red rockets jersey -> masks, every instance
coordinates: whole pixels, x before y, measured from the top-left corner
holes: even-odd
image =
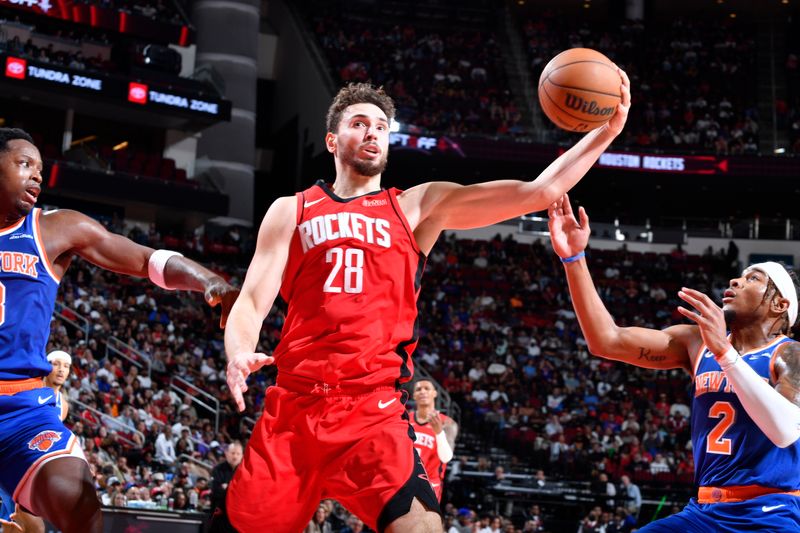
[[[414,371],[411,356],[417,342],[417,300],[425,259],[398,204],[396,189],[383,190],[352,198],[340,198],[324,183],[320,181],[309,189],[297,194],[297,226],[292,239],[280,294],[289,306],[280,342],[275,351],[279,386],[302,392],[320,389],[330,392],[398,385],[411,379]]]
[[[435,435],[429,423],[420,423],[416,417],[416,411],[409,411],[410,421],[416,435],[416,439],[414,445],[424,466],[430,482],[439,501],[442,499],[443,483],[446,465],[439,459]],[[443,424],[450,423],[451,419],[445,415],[440,414]]]

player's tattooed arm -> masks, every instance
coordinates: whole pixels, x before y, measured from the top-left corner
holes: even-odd
[[[644,347],[640,347],[639,352],[638,360],[645,362],[654,363],[658,363],[666,361],[668,357],[665,355],[661,355],[653,354],[652,350]]]
[[[443,426],[443,429],[448,442],[454,451],[455,449],[455,443],[457,436],[459,428],[457,423],[451,419],[446,422]]]
[[[775,376],[777,383],[775,389],[782,395],[795,405],[800,406],[800,342],[792,342],[784,344],[776,356],[774,366]]]

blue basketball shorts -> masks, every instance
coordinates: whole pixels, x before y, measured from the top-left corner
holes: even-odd
[[[777,493],[757,497],[740,502],[699,504],[693,497],[683,511],[648,524],[638,530],[639,533],[740,533],[746,531],[769,533],[783,533],[800,531],[800,497],[788,494]]]
[[[0,395],[0,488],[7,494],[13,495],[13,500],[26,509],[31,510],[30,499],[31,480],[40,467],[56,458],[74,456],[86,460],[77,439],[64,425],[60,419],[60,410],[56,406],[55,392],[47,386],[9,395]],[[9,502],[12,511],[14,506]]]

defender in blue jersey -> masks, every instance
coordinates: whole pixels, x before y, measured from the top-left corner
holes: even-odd
[[[0,486],[23,509],[46,519],[65,533],[102,532],[102,516],[89,469],[74,435],[63,425],[56,407],[56,393],[43,384],[43,377],[51,372],[51,365],[44,355],[59,282],[76,254],[105,269],[132,276],[147,277],[162,288],[201,291],[210,305],[222,304],[222,326],[238,292],[219,276],[174,252],[143,247],[121,236],[110,233],[93,219],[72,210],[62,210],[44,214],[34,207],[42,185],[42,159],[30,136],[21,129],[0,128]]]
[[[679,311],[696,325],[675,325],[662,331],[635,327],[618,327],[597,294],[583,253],[590,234],[587,215],[581,207],[578,222],[566,196],[549,208],[551,241],[555,252],[562,258],[576,314],[591,352],[599,356],[653,369],[683,368],[695,379],[691,429],[698,494],[683,511],[638,529],[645,533],[759,531],[776,533],[800,530],[800,344],[786,337],[798,318],[798,279],[782,265],[771,261],[746,268],[740,277],[731,280],[720,308],[701,292],[684,288],[677,294],[695,310],[679,307]]]

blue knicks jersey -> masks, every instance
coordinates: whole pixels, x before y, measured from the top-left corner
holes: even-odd
[[[59,283],[58,278],[53,274],[41,241],[39,230],[39,219],[42,211],[37,208],[12,226],[0,229],[0,380],[14,380],[46,376],[52,369],[52,365],[47,361],[45,352]]]
[[[697,485],[717,487],[754,485],[791,490],[800,490],[800,441],[782,449],[774,445],[764,434],[745,411],[712,353],[703,345],[695,366],[694,393],[691,424],[695,464],[695,481]],[[738,364],[748,364],[773,387],[775,383],[771,372],[774,353],[779,345],[793,340],[781,335],[766,346],[742,354]]]

